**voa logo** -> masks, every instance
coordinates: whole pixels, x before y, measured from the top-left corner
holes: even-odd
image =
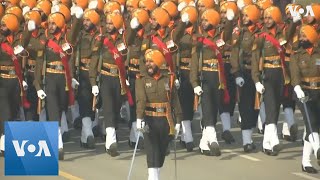
[[[16,153],[18,157],[24,157],[26,153],[25,152],[26,149],[29,153],[36,153],[35,157],[40,157],[43,155],[46,157],[51,157],[51,153],[50,152],[46,141],[44,140],[40,140],[39,139],[38,144],[35,145],[27,142],[29,142],[29,140],[22,140],[22,142],[20,142],[17,140],[12,140],[13,145]]]
[[[294,16],[292,17],[299,15],[299,13],[302,17],[302,15],[306,17],[307,16],[314,16],[314,13],[312,9],[311,5],[306,6],[306,8],[305,9],[299,6],[295,5],[292,5],[288,6],[291,16]]]

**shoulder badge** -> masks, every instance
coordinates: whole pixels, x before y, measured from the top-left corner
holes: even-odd
[[[256,50],[257,48],[257,43],[254,43],[252,49],[252,50]]]
[[[142,51],[147,49],[147,44],[142,44],[141,49]]]
[[[147,88],[151,88],[152,87],[152,83],[150,82],[148,83],[146,83],[145,86]]]
[[[43,52],[44,51],[40,50],[38,51],[37,52],[37,56],[39,57],[43,56]]]
[[[237,39],[235,39],[232,41],[232,45],[235,45],[237,43]]]
[[[293,38],[293,43],[297,42],[298,40],[298,35],[295,35]]]

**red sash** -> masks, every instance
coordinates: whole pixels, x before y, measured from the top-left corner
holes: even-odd
[[[167,47],[165,43],[162,42],[159,38],[154,35],[152,35],[151,38],[153,43],[157,45],[160,51],[162,52],[169,67],[169,72],[171,73],[170,78],[170,89],[172,90],[174,82],[175,76],[175,68],[173,64],[173,60],[172,55]]]
[[[265,40],[271,43],[277,50],[280,56],[282,71],[285,83],[284,94],[287,98],[289,94],[288,84],[290,83],[290,81],[286,79],[290,77],[288,77],[286,71],[285,56],[285,52],[281,45],[280,44],[278,40],[269,34],[265,32],[262,33],[258,36],[261,37],[265,38]]]
[[[126,75],[125,66],[123,62],[122,56],[117,49],[108,39],[109,38],[105,38],[103,43],[104,43],[105,46],[113,56],[115,63],[118,67],[120,77],[120,81],[122,88],[124,88],[125,91],[127,96],[129,105],[131,106],[134,104],[132,96],[129,88],[126,83]]]
[[[51,39],[49,39],[47,45],[48,47],[52,48],[55,53],[60,54],[61,60],[65,70],[65,74],[66,80],[67,88],[69,99],[69,106],[74,105],[74,101],[75,101],[73,89],[71,84],[72,84],[71,74],[68,61],[69,60],[69,56],[65,54],[62,48],[55,42]]]
[[[229,104],[230,100],[230,98],[228,90],[225,76],[224,63],[223,61],[221,51],[220,53],[219,49],[215,43],[206,38],[201,37],[197,39],[197,40],[205,45],[209,46],[209,48],[213,50],[214,53],[215,51],[218,61],[219,75],[220,87],[222,86],[223,91],[224,89],[224,102],[225,104]]]
[[[18,63],[18,58],[14,55],[14,51],[12,47],[6,43],[1,43],[1,47],[7,54],[11,56],[14,66],[16,74],[18,78],[19,83],[21,91],[21,95],[22,105],[24,108],[30,108],[30,102],[27,100],[25,91],[22,84],[23,80],[23,76],[21,67],[19,61]]]

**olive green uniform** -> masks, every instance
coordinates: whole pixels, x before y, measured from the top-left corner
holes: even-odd
[[[146,75],[136,80],[136,95],[137,117],[139,119],[144,119],[148,128],[148,131],[144,133],[144,142],[147,155],[147,162],[148,168],[158,168],[162,167],[165,159],[165,155],[170,141],[174,135],[174,123],[180,124],[182,117],[182,113],[178,96],[177,92],[175,88],[173,88],[170,94],[169,81],[169,77],[165,75],[161,75],[158,80],[148,75]],[[168,98],[168,93],[170,97],[172,98]],[[175,117],[173,120],[173,115]]]

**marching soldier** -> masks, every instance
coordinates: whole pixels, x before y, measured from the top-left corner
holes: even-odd
[[[142,60],[141,55],[146,49],[142,49],[142,44],[146,30],[145,28],[149,21],[149,16],[147,11],[143,9],[139,8],[132,11],[130,26],[127,27],[127,36],[128,40],[129,54],[128,61],[126,62],[128,69],[128,78],[130,90],[135,100],[135,87],[136,77],[140,75],[142,71],[145,72],[144,65]],[[136,104],[130,107],[130,115],[131,127],[129,139],[129,146],[133,148],[137,139],[143,137],[137,137],[136,120]],[[139,140],[139,148],[142,148],[142,141]]]
[[[119,116],[121,104],[121,95],[127,95],[129,104],[133,106],[133,100],[129,89],[126,83],[126,74],[124,62],[128,52],[124,34],[123,33],[123,17],[118,13],[112,13],[107,15],[106,22],[106,36],[101,39],[100,47],[97,45],[93,48],[101,48],[102,54],[102,58],[100,63],[95,59],[91,59],[89,70],[89,76],[93,95],[96,96],[100,93],[102,104],[102,115],[105,122],[106,130],[106,141],[105,146],[107,153],[113,157],[119,155],[117,147],[116,133],[117,123],[118,125],[117,118]],[[96,80],[99,71],[100,75],[99,83],[100,85],[100,92]]]
[[[223,41],[226,41],[225,37],[231,37],[226,32],[223,38],[217,28],[220,21],[220,16],[218,12],[213,9],[208,9],[201,15],[201,25],[199,28],[199,34],[195,41],[196,46],[193,47],[192,51],[192,55],[190,75],[190,79],[192,86],[194,89],[194,93],[202,98],[201,103],[203,116],[202,123],[203,129],[202,136],[199,147],[202,154],[212,156],[220,156],[221,154],[216,134],[215,125],[216,125],[218,112],[222,114],[223,110],[222,104],[228,104],[230,99],[227,87],[222,56],[223,50]],[[224,28],[228,29],[229,25]],[[232,24],[228,19],[228,23]],[[232,33],[231,26],[230,28]]]
[[[30,40],[26,49],[28,51],[29,55],[27,58],[25,67],[26,80],[28,84],[27,95],[27,97],[31,104],[31,106],[29,109],[25,109],[25,114],[26,120],[33,120],[38,121],[40,112],[37,112],[38,108],[38,98],[36,89],[34,85],[33,86],[35,68],[37,60],[37,52],[42,49],[41,48],[41,44],[39,40],[36,38],[44,31],[39,30],[35,30],[40,27],[41,23],[41,16],[39,12],[37,11],[32,10],[30,11],[25,13],[24,17],[26,22],[31,22],[33,21],[35,26],[33,27],[29,27],[30,30],[30,28],[34,28],[35,32],[34,30],[31,35]]]
[[[159,179],[160,173],[160,168],[163,166],[167,149],[170,141],[173,137],[177,137],[179,132],[182,115],[180,104],[177,92],[170,77],[175,74],[170,73],[168,75],[161,73],[160,68],[165,62],[165,56],[158,50],[148,49],[145,54],[145,65],[147,69],[147,74],[141,76],[136,81],[136,93],[137,115],[137,129],[143,131],[144,131],[144,141],[147,157],[148,175],[148,179],[153,180]]]
[[[288,4],[285,10],[286,12],[286,19],[284,27],[283,32],[288,34],[288,37],[287,42],[285,46],[285,61],[286,67],[289,67],[290,61],[290,57],[293,51],[298,49],[298,33],[296,29],[300,29],[299,25],[301,24],[301,16],[299,15],[295,16],[291,16],[291,14],[289,8],[290,6],[295,9],[295,8],[299,9],[303,7],[302,6],[297,4]],[[285,89],[285,93],[288,95],[284,97],[282,101],[284,116],[285,114],[285,122],[283,123],[282,132],[282,138],[288,141],[294,142],[297,138],[298,128],[297,124],[295,122],[294,118],[295,102],[293,98],[293,88],[290,84],[288,85],[287,85]]]
[[[36,53],[39,59],[43,57],[36,65],[35,80],[35,86],[37,90],[37,94],[40,99],[46,98],[46,105],[48,121],[60,121],[63,113],[68,109],[68,105],[74,105],[74,97],[73,90],[78,83],[76,79],[73,78],[72,65],[75,63],[69,62],[69,57],[73,50],[74,44],[79,33],[80,25],[80,17],[82,19],[83,11],[79,6],[73,10],[76,18],[73,23],[71,30],[65,31],[66,22],[62,13],[56,12],[49,15],[48,20],[48,27],[43,36],[39,37],[44,47],[43,51]],[[60,126],[58,139],[59,141],[59,159],[64,160],[63,144],[61,130]],[[42,78],[46,78],[43,85]]]
[[[231,71],[231,66],[230,62],[231,52],[232,47],[231,42],[232,38],[228,38],[227,40],[225,37],[225,42],[223,56],[223,57],[226,81],[230,97],[230,101],[228,105],[224,104],[221,106],[223,107],[222,112],[220,112],[219,111],[222,124],[223,131],[222,136],[221,134],[223,140],[228,144],[235,142],[235,140],[232,135],[230,131],[231,127],[231,117],[233,117],[234,110],[236,102],[236,90],[237,92],[236,86],[235,79],[233,75],[230,71]],[[233,29],[234,24],[232,22],[231,26],[227,27],[227,22],[230,17],[232,21],[237,14],[238,10],[236,3],[232,2],[222,2],[220,5],[220,11],[221,21],[220,25],[221,39],[223,39],[223,36],[229,37],[227,36],[231,33],[227,31],[229,31]],[[232,11],[232,15],[230,15],[231,10]]]
[[[304,143],[302,161],[302,171],[309,173],[317,173],[316,169],[312,167],[310,157],[313,152],[320,166],[319,130],[320,106],[320,50],[317,44],[319,40],[318,35],[316,31],[311,25],[306,25],[301,28],[300,32],[299,43],[300,47],[291,57],[290,65],[291,77],[292,78],[291,83],[293,85],[296,96],[298,100],[297,104],[302,113],[306,128],[307,133],[304,139]]]
[[[231,71],[236,77],[236,84],[241,88],[239,94],[239,110],[241,118],[241,125],[243,145],[244,151],[249,153],[253,151],[256,147],[252,140],[252,136],[253,130],[256,126],[258,115],[258,111],[254,109],[255,95],[256,90],[251,74],[252,53],[251,52],[252,47],[255,37],[259,33],[259,29],[256,24],[260,18],[260,11],[256,5],[246,5],[242,10],[242,20],[243,27],[238,27],[234,29],[233,34],[232,47],[233,45],[231,63],[232,67]]]
[[[27,84],[24,80],[21,59],[22,54],[27,44],[27,38],[25,33],[21,38],[17,38],[15,33],[19,32],[19,21],[17,17],[13,14],[6,14],[1,18],[0,33],[1,52],[0,69],[1,74],[0,79],[0,106],[1,104],[0,131],[1,136],[0,143],[0,150],[3,154],[5,149],[4,144],[5,139],[4,132],[4,121],[9,121],[16,120],[21,106],[24,108],[30,108],[30,102],[27,100],[25,91],[27,87]]]
[[[187,6],[181,10],[181,14],[188,14],[189,18],[189,22],[186,27],[181,40],[177,42],[177,46],[179,47],[178,51],[178,55],[176,57],[176,65],[178,74],[180,82],[179,95],[179,99],[181,103],[181,106],[183,114],[183,119],[181,122],[182,127],[181,140],[182,145],[186,148],[188,152],[192,152],[194,147],[191,126],[191,122],[193,118],[195,109],[194,106],[194,95],[192,86],[190,82],[190,71],[191,65],[192,49],[193,37],[196,30],[195,24],[197,20],[198,14],[197,9],[192,6]]]
[[[93,96],[91,92],[91,86],[89,76],[89,65],[91,61],[98,61],[99,57],[99,50],[97,47],[101,40],[101,33],[99,27],[100,20],[100,16],[95,10],[91,9],[87,9],[84,13],[83,22],[83,28],[81,32],[78,46],[78,54],[76,58],[79,64],[79,81],[78,96],[80,115],[82,118],[81,144],[86,148],[94,148],[95,143],[93,134],[92,129],[92,122],[95,117],[95,113],[93,107]]]
[[[255,83],[255,86],[258,93],[255,100],[260,102],[260,95],[267,97],[263,99],[265,105],[266,115],[266,122],[263,143],[263,152],[268,155],[275,156],[280,152],[280,148],[276,125],[279,117],[280,102],[281,96],[283,96],[284,85],[288,85],[290,81],[285,64],[285,56],[283,48],[287,38],[283,35],[282,30],[277,27],[277,24],[281,23],[282,21],[281,11],[276,6],[271,6],[264,11],[264,27],[258,37],[256,38],[252,48],[253,53],[252,66],[252,78]]]
[[[71,12],[69,8],[64,4],[61,2],[60,2],[57,4],[52,6],[51,13],[59,12],[59,13],[63,14],[65,21],[65,30],[68,31],[71,29],[72,23],[71,16]],[[68,108],[62,112],[61,121],[61,131],[63,142],[66,142],[70,140],[70,135],[68,126],[66,113],[68,109]],[[74,54],[72,53],[70,57],[70,61],[74,62]],[[74,66],[72,65],[70,66],[71,72],[74,72]],[[70,107],[74,107],[76,103],[75,103]],[[75,47],[74,49],[76,49]],[[73,52],[75,52],[74,50]],[[74,82],[76,82],[75,80]],[[78,85],[77,83],[76,85]]]

